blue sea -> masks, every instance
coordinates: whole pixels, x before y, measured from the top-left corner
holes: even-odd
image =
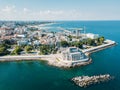
[[[120,41],[120,21],[57,21],[55,24],[51,25],[48,26],[50,27],[54,27],[73,28],[77,28],[85,26],[86,28],[86,32],[98,34],[105,37],[105,38],[113,40],[117,42],[117,45],[106,49],[101,51],[96,52],[92,54],[91,55],[92,61],[93,59],[92,63],[86,66],[73,68],[69,69],[64,69],[51,66],[47,65],[45,62],[37,61],[30,61],[10,62],[1,62],[0,65],[0,90],[120,90],[120,45],[119,47]],[[94,75],[98,75],[101,74],[110,74],[116,78],[112,80],[111,81],[99,84],[93,85],[90,86],[86,88],[82,88],[77,86],[72,82],[71,83],[71,78],[76,77],[74,76],[90,75],[88,76]]]

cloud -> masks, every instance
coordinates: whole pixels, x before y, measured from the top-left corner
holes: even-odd
[[[29,12],[31,11],[27,8],[23,8],[23,12],[26,12],[24,13]]]
[[[13,6],[7,6],[1,9],[2,12],[7,13],[16,12],[14,4]]]
[[[32,11],[31,9],[25,8],[25,7],[18,10],[18,9],[17,7],[13,5],[14,6],[5,6],[4,8],[0,9],[0,20],[81,20],[90,18],[91,15],[85,12],[81,12],[80,10],[44,10]]]
[[[45,10],[33,11],[27,8],[25,8],[25,7],[18,10],[18,9],[17,7],[13,5],[14,6],[6,6],[0,9],[0,20],[62,20],[66,19],[64,20],[72,19],[70,20],[75,19],[79,19],[77,18],[81,16],[81,13],[75,10],[67,10],[69,11],[61,10]]]
[[[49,14],[53,15],[56,15],[63,14],[63,11],[59,10],[57,11],[47,10],[45,11],[40,11],[40,14],[49,15],[47,14],[51,15]]]
[[[6,6],[5,8],[1,9],[0,15],[0,19],[5,20],[51,20],[66,19],[74,19],[73,15],[74,16],[77,18],[76,16],[80,16],[78,14],[74,14],[76,13],[72,11],[56,10],[44,10],[40,11],[42,10],[38,11],[32,11],[26,8],[20,9],[22,10],[18,10],[14,7],[16,6],[12,6],[10,7]]]

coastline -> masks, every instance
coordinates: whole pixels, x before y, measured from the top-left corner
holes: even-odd
[[[79,66],[84,66],[90,64],[92,61],[91,57],[90,59],[90,54],[104,49],[111,47],[117,44],[115,43],[117,42],[109,40],[108,44],[106,44],[90,48],[91,49],[82,50],[83,53],[85,53],[85,55],[89,57],[89,60],[85,62],[78,62],[74,64],[69,61],[68,62],[64,62],[61,58],[61,54],[57,54],[45,55],[36,55],[30,56],[32,55],[21,56],[23,55],[15,56],[0,56],[0,62],[4,62],[19,61],[37,61],[35,60],[40,61],[47,61],[48,63],[48,65],[50,65],[58,67],[69,68]]]

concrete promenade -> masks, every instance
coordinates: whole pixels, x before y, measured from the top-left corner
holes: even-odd
[[[106,40],[105,43],[107,44],[103,44],[99,46],[91,47],[92,48],[82,50],[83,53],[91,53],[105,49],[110,47],[116,44],[116,42],[111,40]]]
[[[16,56],[0,56],[0,61],[14,61],[27,60],[38,60],[46,58],[52,58],[52,56],[50,55],[36,55],[30,56],[32,55],[27,55],[21,56],[23,55],[20,55]]]

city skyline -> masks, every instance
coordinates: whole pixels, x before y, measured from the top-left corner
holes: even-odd
[[[118,0],[102,0],[98,1],[94,0],[59,0],[19,0],[21,1],[15,0],[0,0],[0,20],[120,20],[120,10],[119,12],[120,7],[119,5],[120,1]]]

